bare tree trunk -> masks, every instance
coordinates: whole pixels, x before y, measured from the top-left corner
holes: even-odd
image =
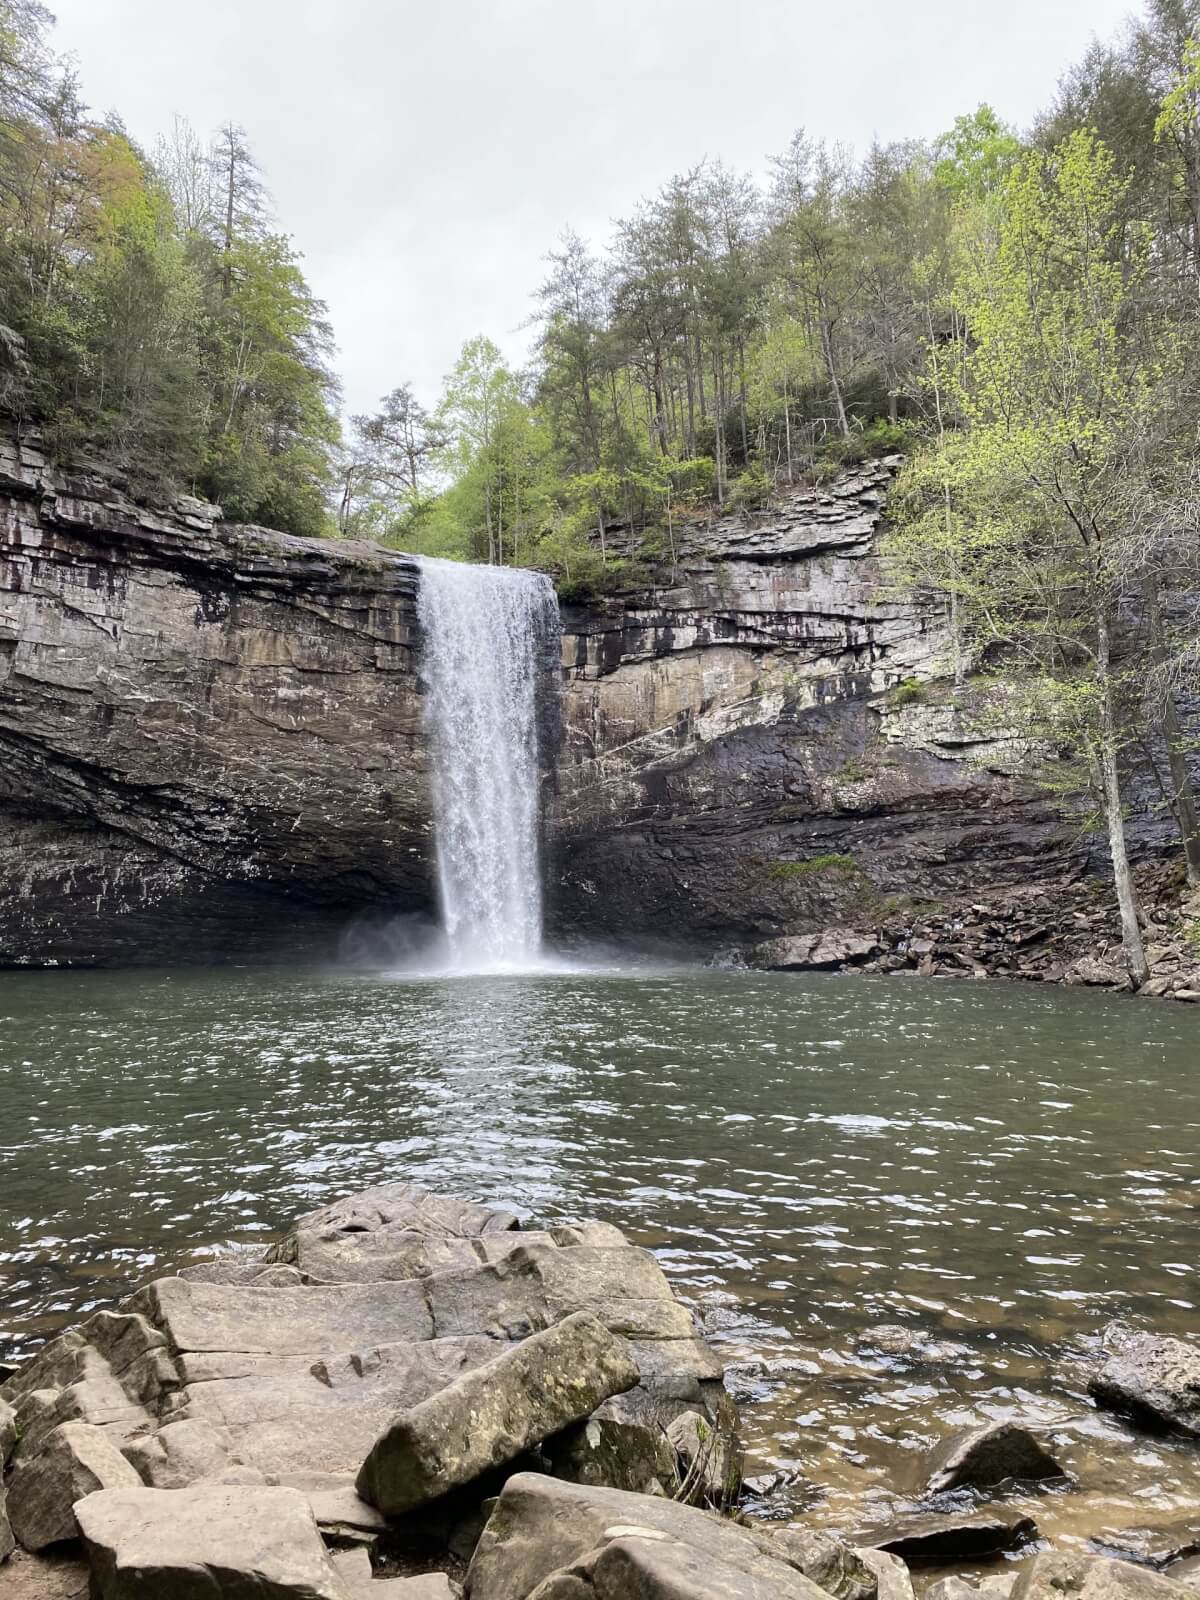
[[[1177,707],[1167,677],[1168,655],[1156,579],[1148,574],[1143,586],[1150,632],[1151,657],[1162,678],[1159,702],[1161,730],[1167,754],[1172,806],[1180,831],[1183,846],[1188,885],[1200,885],[1200,827],[1195,790],[1185,755],[1186,744],[1180,724]]]
[[[840,382],[837,373],[833,350],[832,331],[827,320],[822,318],[820,324],[822,350],[831,387],[831,392],[835,405],[840,433],[844,439],[851,435]]]
[[[1097,675],[1100,692],[1101,732],[1099,755],[1105,813],[1114,881],[1117,896],[1126,964],[1134,986],[1139,987],[1146,982],[1149,972],[1142,937],[1138,903],[1128,859],[1118,763],[1116,724],[1112,693],[1110,625],[1103,596],[1098,594],[1094,602],[1097,644]]]

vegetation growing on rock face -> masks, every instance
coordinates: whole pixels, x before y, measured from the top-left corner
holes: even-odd
[[[770,876],[780,879],[796,879],[816,877],[829,872],[860,875],[863,871],[853,857],[845,854],[829,853],[799,861],[778,861],[771,863]]]

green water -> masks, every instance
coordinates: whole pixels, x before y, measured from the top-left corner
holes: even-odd
[[[225,972],[5,975],[0,981],[0,1356],[14,1357],[139,1281],[220,1244],[264,1244],[289,1217],[337,1194],[392,1176],[515,1205],[539,1217],[604,1216],[650,1247],[737,1366],[755,1467],[796,1467],[825,1492],[808,1496],[830,1521],[854,1520],[900,1491],[918,1444],[973,1416],[1023,1414],[1049,1423],[1089,1492],[1042,1503],[1040,1522],[1087,1531],[1130,1500],[1145,1521],[1200,1493],[1197,1451],[1129,1438],[1088,1404],[1083,1390],[1100,1328],[1118,1314],[1165,1331],[1197,1332],[1200,1193],[1200,1011],[1087,993],[996,984],[679,971],[423,980],[372,975]],[[966,1345],[970,1357],[930,1366],[874,1357],[860,1336],[878,1323],[899,1323]]]

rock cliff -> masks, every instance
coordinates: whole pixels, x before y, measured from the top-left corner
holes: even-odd
[[[428,807],[414,660],[416,568],[408,558],[374,548],[301,539],[219,522],[217,509],[190,499],[164,511],[146,511],[99,478],[56,472],[29,444],[0,451],[0,960],[9,963],[78,963],[255,957],[332,947],[339,927],[362,906],[421,905],[429,901]]]
[[[995,723],[934,683],[948,665],[945,621],[938,607],[895,594],[877,548],[884,500],[897,458],[849,471],[829,487],[797,489],[778,508],[683,531],[672,584],[598,609],[565,609],[566,743],[556,806],[558,915],[568,924],[649,936],[687,933],[697,944],[743,943],[789,930],[874,921],[902,904],[1081,871],[1084,862],[1044,796],[1016,778],[1020,751]]]
[[[416,562],[391,551],[224,524],[217,509],[190,499],[148,512],[100,477],[57,471],[29,442],[0,450],[0,962],[37,964],[268,958],[332,953],[342,929],[362,913],[427,912],[432,905],[428,782],[417,673]],[[551,917],[560,931],[721,947],[834,926],[860,927],[924,902],[1083,871],[1086,859],[1043,795],[1018,780],[1012,743],[971,718],[937,682],[946,648],[938,609],[891,593],[877,540],[893,460],[866,465],[821,488],[796,489],[772,510],[678,529],[674,568],[665,584],[595,606],[564,608],[562,745],[548,810]]]

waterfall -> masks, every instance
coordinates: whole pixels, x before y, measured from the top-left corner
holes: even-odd
[[[542,936],[542,886],[540,864],[539,686],[554,681],[549,662],[557,669],[559,621],[553,586],[544,575],[503,567],[421,558],[417,609],[421,627],[424,722],[430,741],[438,889],[451,965],[464,971],[522,966],[537,958]]]

